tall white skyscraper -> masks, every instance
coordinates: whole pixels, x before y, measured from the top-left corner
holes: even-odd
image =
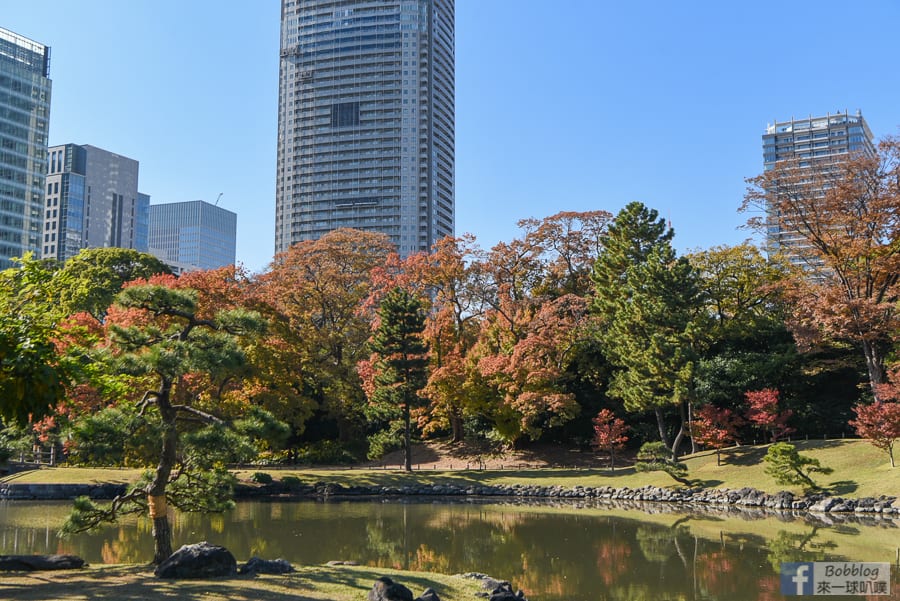
[[[276,204],[276,252],[282,252],[298,241],[316,239],[336,228],[353,228],[386,233],[402,255],[429,249],[435,241],[454,232],[454,0],[282,0]]]

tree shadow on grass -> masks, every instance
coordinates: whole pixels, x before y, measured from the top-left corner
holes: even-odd
[[[850,494],[855,492],[858,488],[858,483],[850,480],[843,480],[832,482],[828,486],[822,487],[822,491],[832,496],[837,496]]]
[[[723,464],[734,465],[747,466],[760,464],[767,453],[768,447],[752,446],[734,447],[722,452]]]

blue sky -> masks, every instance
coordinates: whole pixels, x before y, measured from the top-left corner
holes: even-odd
[[[745,187],[744,179],[761,171],[761,136],[768,121],[861,108],[876,137],[897,134],[900,123],[900,78],[897,65],[900,3],[892,0],[858,2],[853,5],[828,1],[604,2],[598,0],[457,0],[456,45],[456,233],[473,232],[484,247],[516,237],[519,218],[548,216],[561,210],[618,210],[634,199],[645,203],[673,222],[679,251],[742,242],[750,233],[737,228],[747,219],[737,212]],[[0,26],[51,46],[51,144],[76,143],[95,145],[140,161],[140,187],[155,203],[200,199],[215,201],[238,214],[238,261],[255,271],[265,268],[273,253],[279,21],[279,0],[26,0],[0,0]]]

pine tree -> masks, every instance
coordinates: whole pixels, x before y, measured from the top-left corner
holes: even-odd
[[[610,383],[610,395],[621,399],[628,411],[653,411],[656,417],[661,440],[676,453],[685,432],[687,417],[686,408],[692,394],[694,366],[697,360],[696,348],[701,327],[701,294],[696,273],[686,258],[677,258],[671,243],[673,232],[655,212],[638,203],[631,203],[619,213],[609,229],[604,248],[595,265],[594,278],[596,289],[593,309],[602,321],[602,344],[611,363],[618,368]],[[681,412],[681,425],[670,447],[663,417],[663,409],[676,406]]]
[[[425,317],[421,301],[407,290],[398,287],[391,290],[383,300],[378,311],[380,322],[370,343],[370,347],[377,358],[375,362],[375,388],[370,400],[372,404],[388,413],[399,407],[402,419],[406,470],[411,472],[411,408],[422,403],[419,392],[427,383],[427,346],[422,337],[425,326]]]

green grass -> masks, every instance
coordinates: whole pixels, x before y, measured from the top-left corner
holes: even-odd
[[[298,477],[302,483],[330,482],[350,486],[399,486],[428,484],[485,485],[591,486],[638,487],[649,485],[670,487],[681,486],[667,475],[659,472],[637,473],[630,467],[611,472],[606,469],[556,469],[462,470],[450,471],[418,470],[408,473],[394,469],[288,469],[267,471],[277,480],[289,475]],[[815,477],[816,482],[828,493],[839,496],[860,497],[885,495],[900,497],[900,468],[891,468],[887,455],[863,441],[855,440],[795,441],[800,452],[818,459],[823,465],[835,469],[831,475]],[[763,458],[768,446],[740,446],[722,452],[722,465],[717,465],[715,453],[705,452],[683,458],[689,469],[689,476],[698,486],[735,489],[749,486],[768,492],[785,489],[764,473]],[[131,482],[140,475],[140,470],[83,468],[49,468],[7,476],[1,481],[29,483]],[[239,478],[248,479],[253,472],[266,470],[237,471]],[[788,489],[798,493],[802,490],[795,487]]]
[[[479,589],[479,582],[454,576],[359,566],[302,566],[293,574],[221,579],[181,580],[176,581],[156,579],[147,567],[104,565],[81,570],[50,572],[0,574],[0,599],[14,599],[22,601],[54,600],[61,601],[136,601],[148,599],[164,599],[174,601],[363,601],[378,577],[386,575],[411,589],[418,596],[428,587],[432,587],[443,601],[470,601]]]

